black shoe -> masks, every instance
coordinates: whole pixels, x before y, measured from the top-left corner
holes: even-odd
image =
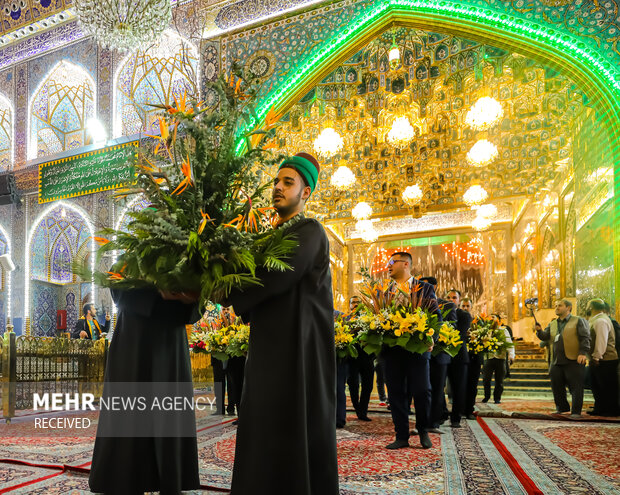
[[[438,427],[428,428],[427,432],[438,434],[444,434],[443,430],[442,432]]]
[[[466,417],[466,419],[471,420],[476,420],[476,416],[473,414],[468,414]]]
[[[385,447],[385,448],[390,449],[397,449],[409,447],[409,444],[407,440],[402,440],[396,439],[395,441]]]
[[[570,412],[570,409],[560,410],[561,409],[556,409],[555,414],[561,414],[565,413]]]
[[[453,421],[450,426],[453,428],[461,428],[461,426],[460,422],[457,422]]]
[[[483,398],[481,402],[483,403],[487,403],[489,400],[489,398]]]
[[[494,400],[495,405],[496,404],[500,404],[502,402],[499,400]]]
[[[358,419],[361,421],[369,422],[373,420],[367,416],[358,416]]]
[[[599,411],[593,410],[590,410],[586,411],[586,414],[596,416],[602,416],[602,415]]]
[[[419,434],[417,429],[414,429],[410,431],[410,435],[413,436],[417,436]]]
[[[336,426],[337,429],[341,429],[345,427],[346,423],[337,423]]]
[[[427,432],[422,432],[419,434],[421,446],[425,449],[432,448],[433,445],[429,437]]]

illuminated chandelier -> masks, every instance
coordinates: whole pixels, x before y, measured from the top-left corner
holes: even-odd
[[[416,184],[411,186],[406,187],[402,194],[402,198],[405,203],[409,206],[413,206],[420,203],[423,196],[423,192],[421,188]]]
[[[485,139],[481,139],[475,143],[467,154],[467,162],[472,165],[477,167],[481,167],[489,165],[498,157],[499,153],[497,147],[489,141]]]
[[[472,228],[477,231],[483,231],[489,228],[492,222],[493,221],[489,218],[478,216],[476,216],[472,223]]]
[[[339,133],[332,128],[328,127],[321,132],[314,141],[314,149],[322,158],[330,158],[339,152],[344,146],[343,138],[339,134]]]
[[[353,172],[346,166],[340,166],[332,176],[330,182],[332,186],[339,190],[344,190],[352,186],[355,182],[355,176]]]
[[[393,42],[388,55],[389,62],[390,66],[393,70],[397,69],[401,62],[400,51],[393,35]]]
[[[497,207],[493,204],[486,204],[476,207],[477,215],[477,216],[485,218],[492,218],[496,216],[497,214]]]
[[[398,147],[402,147],[407,145],[411,142],[415,135],[415,131],[409,120],[406,116],[402,116],[395,119],[387,136],[387,141],[391,144]]]
[[[488,195],[486,191],[482,186],[475,184],[470,187],[463,195],[463,201],[469,206],[473,207],[481,204],[487,199]]]
[[[364,220],[369,218],[372,214],[372,209],[370,205],[365,202],[360,202],[353,208],[352,212],[352,216],[357,220]]]
[[[375,242],[378,238],[378,234],[374,227],[372,220],[361,220],[356,223],[356,229],[359,234],[364,241],[370,243]]]
[[[76,13],[82,30],[88,35],[93,35],[97,42],[104,47],[121,51],[134,51],[157,41],[162,33],[170,24],[172,20],[172,14],[170,0],[76,0]]]
[[[495,99],[491,97],[483,97],[478,99],[468,112],[465,119],[465,123],[473,129],[476,130],[484,130],[488,129],[498,122],[503,115],[503,109],[500,103]]]

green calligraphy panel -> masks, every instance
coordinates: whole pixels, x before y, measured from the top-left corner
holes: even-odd
[[[50,162],[39,165],[39,203],[44,203],[65,198],[84,195],[125,186],[132,182],[135,177],[134,165],[137,154],[137,143],[128,143]]]

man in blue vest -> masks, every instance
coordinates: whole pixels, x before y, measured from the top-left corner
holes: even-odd
[[[101,336],[102,333],[108,333],[110,325],[110,315],[106,312],[106,322],[102,330],[96,318],[97,311],[93,303],[86,303],[83,308],[83,315],[77,322],[75,329],[72,333],[72,338],[76,338],[94,340],[98,340]]]

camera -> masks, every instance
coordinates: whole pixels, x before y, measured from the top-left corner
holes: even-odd
[[[538,298],[536,297],[534,298],[529,298],[524,301],[524,302],[526,306],[531,305],[537,305],[538,303]]]

